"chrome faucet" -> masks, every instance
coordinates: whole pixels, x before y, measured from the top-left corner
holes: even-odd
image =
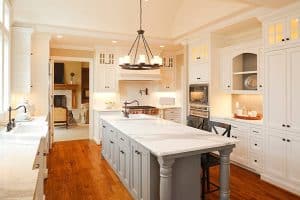
[[[128,110],[127,105],[134,103],[137,103],[138,107],[140,105],[138,100],[134,100],[129,102],[127,102],[127,99],[124,103],[124,111],[122,111],[124,115],[124,117],[129,118],[129,114]]]
[[[8,133],[11,129],[12,131],[13,126],[14,128],[16,124],[15,123],[15,119],[11,119],[11,113],[13,110],[17,110],[23,107],[24,109],[24,113],[28,112],[27,111],[26,107],[23,105],[18,106],[17,108],[13,109],[12,108],[10,105],[8,110],[9,112],[9,121],[7,125],[7,131]]]

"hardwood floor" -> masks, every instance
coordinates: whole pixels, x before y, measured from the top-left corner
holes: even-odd
[[[105,160],[102,160],[100,154],[100,147],[95,144],[94,142],[86,140],[81,140],[77,141],[72,141],[55,143],[48,158],[49,176],[45,183],[45,188],[46,200],[131,200],[130,194],[128,192]],[[250,172],[234,165],[231,165],[231,200],[300,200],[300,198],[272,185],[260,180],[258,175]],[[213,168],[211,172],[212,181],[217,182],[218,178],[218,168]],[[208,200],[213,200],[218,199],[218,192],[214,192],[206,196]]]

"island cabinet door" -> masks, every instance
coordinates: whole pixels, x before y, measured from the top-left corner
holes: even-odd
[[[248,163],[248,130],[240,127],[232,126],[231,137],[235,138],[239,140],[239,142],[233,150],[231,157],[232,160],[240,164],[247,165]]]
[[[102,126],[102,139],[103,137],[102,144],[102,154],[107,160],[108,158],[108,136],[106,132],[106,126],[104,123]]]
[[[118,158],[119,164],[118,170],[119,176],[120,176],[123,183],[128,187],[129,187],[129,172],[130,158],[129,156],[130,152],[128,146],[124,145],[120,145],[119,148],[119,160]]]
[[[149,158],[149,152],[145,149],[136,143],[131,143],[131,167],[130,165],[131,173],[130,172],[131,181],[130,186],[131,192],[134,198],[140,200],[148,200],[150,199],[149,194],[149,163],[150,165]]]

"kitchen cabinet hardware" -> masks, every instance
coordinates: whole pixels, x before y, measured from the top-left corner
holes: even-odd
[[[124,141],[123,137],[122,139],[121,137],[120,140]]]
[[[135,151],[135,152],[138,156],[140,153],[140,152],[136,150]]]
[[[202,58],[199,56],[195,58],[198,60],[200,60]]]
[[[102,127],[105,128],[107,127],[103,125]]]
[[[255,160],[253,161],[257,163],[257,160]]]
[[[292,140],[288,139],[287,138],[287,142],[290,142]]]
[[[112,144],[114,144],[114,142],[112,141],[109,142]]]
[[[286,141],[285,137],[284,139],[283,137],[282,141]]]
[[[112,130],[110,130],[110,132],[115,132]]]
[[[256,146],[257,146],[256,142],[255,145]]]
[[[284,39],[280,40],[283,42],[286,40]]]
[[[257,131],[253,130],[254,133],[260,133]]]
[[[287,128],[290,128],[290,125],[287,125]]]
[[[47,153],[43,153],[43,156],[47,156]]]
[[[282,124],[282,127],[286,127],[286,125],[284,124]]]
[[[123,150],[119,151],[123,154],[124,154],[124,151]]]
[[[261,88],[264,86],[260,85],[258,86]]]
[[[226,87],[230,88],[232,86],[229,85]]]
[[[197,80],[200,80],[202,78],[198,77],[197,76]]]
[[[291,39],[287,38],[285,39],[288,41]]]

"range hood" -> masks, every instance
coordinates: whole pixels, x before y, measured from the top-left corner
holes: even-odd
[[[150,70],[130,70],[120,69],[118,70],[119,76],[119,80],[159,80],[161,79],[160,74],[160,69]]]

